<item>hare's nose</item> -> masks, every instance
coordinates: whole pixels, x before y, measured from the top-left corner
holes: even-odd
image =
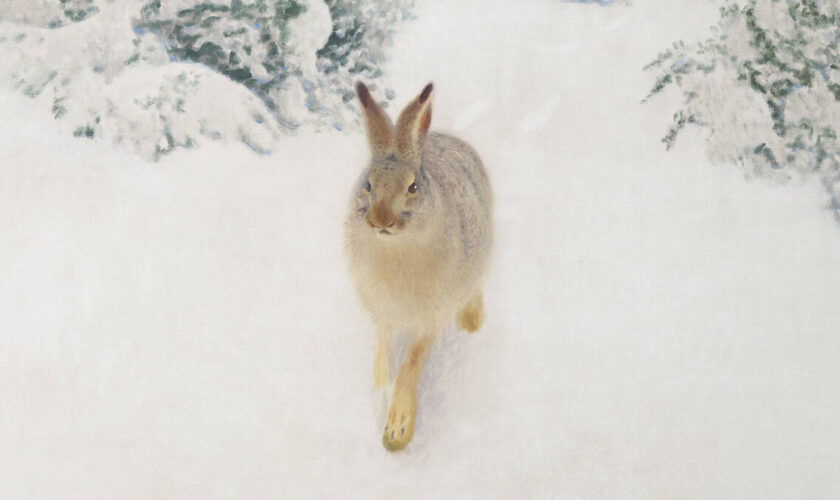
[[[390,227],[394,225],[396,221],[396,219],[388,206],[382,202],[377,202],[372,208],[369,219],[372,225],[378,228],[382,229]]]

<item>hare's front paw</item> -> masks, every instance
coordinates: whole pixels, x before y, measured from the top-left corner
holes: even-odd
[[[385,448],[390,451],[399,451],[405,448],[412,439],[414,431],[416,412],[416,390],[412,390],[407,388],[396,388],[389,409],[382,441]]]
[[[387,355],[383,349],[378,349],[374,359],[373,373],[374,381],[374,387],[378,389],[386,385],[389,381],[389,371]]]

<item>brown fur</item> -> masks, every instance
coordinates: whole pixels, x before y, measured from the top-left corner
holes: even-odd
[[[474,333],[480,328],[485,316],[483,304],[483,294],[479,291],[476,296],[459,311],[457,315],[457,320],[458,324],[461,329],[470,333]]]
[[[390,119],[376,103],[365,85],[361,82],[357,82],[356,87],[357,94],[361,103],[365,116],[365,123],[369,145],[375,155],[383,155],[393,149],[394,136],[392,123]]]
[[[379,201],[373,205],[370,215],[370,221],[373,226],[380,228],[387,228],[393,226],[395,222],[395,217],[385,201]]]
[[[408,160],[418,157],[427,137],[431,121],[431,101],[429,97],[432,91],[432,84],[428,84],[420,96],[406,106],[398,118],[395,130],[396,152],[399,157]]]
[[[430,105],[427,110],[424,114],[419,124],[419,136],[421,141],[425,141],[430,126],[432,114],[432,110]]]

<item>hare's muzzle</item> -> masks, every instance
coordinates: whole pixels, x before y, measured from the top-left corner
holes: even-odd
[[[392,210],[390,209],[389,204],[383,200],[374,204],[368,216],[368,221],[373,228],[381,230],[385,230],[392,227],[396,224],[396,217]]]

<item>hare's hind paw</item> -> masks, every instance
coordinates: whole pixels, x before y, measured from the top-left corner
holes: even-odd
[[[457,314],[457,321],[460,328],[470,333],[476,332],[481,326],[485,316],[483,304],[483,294],[479,291]]]

